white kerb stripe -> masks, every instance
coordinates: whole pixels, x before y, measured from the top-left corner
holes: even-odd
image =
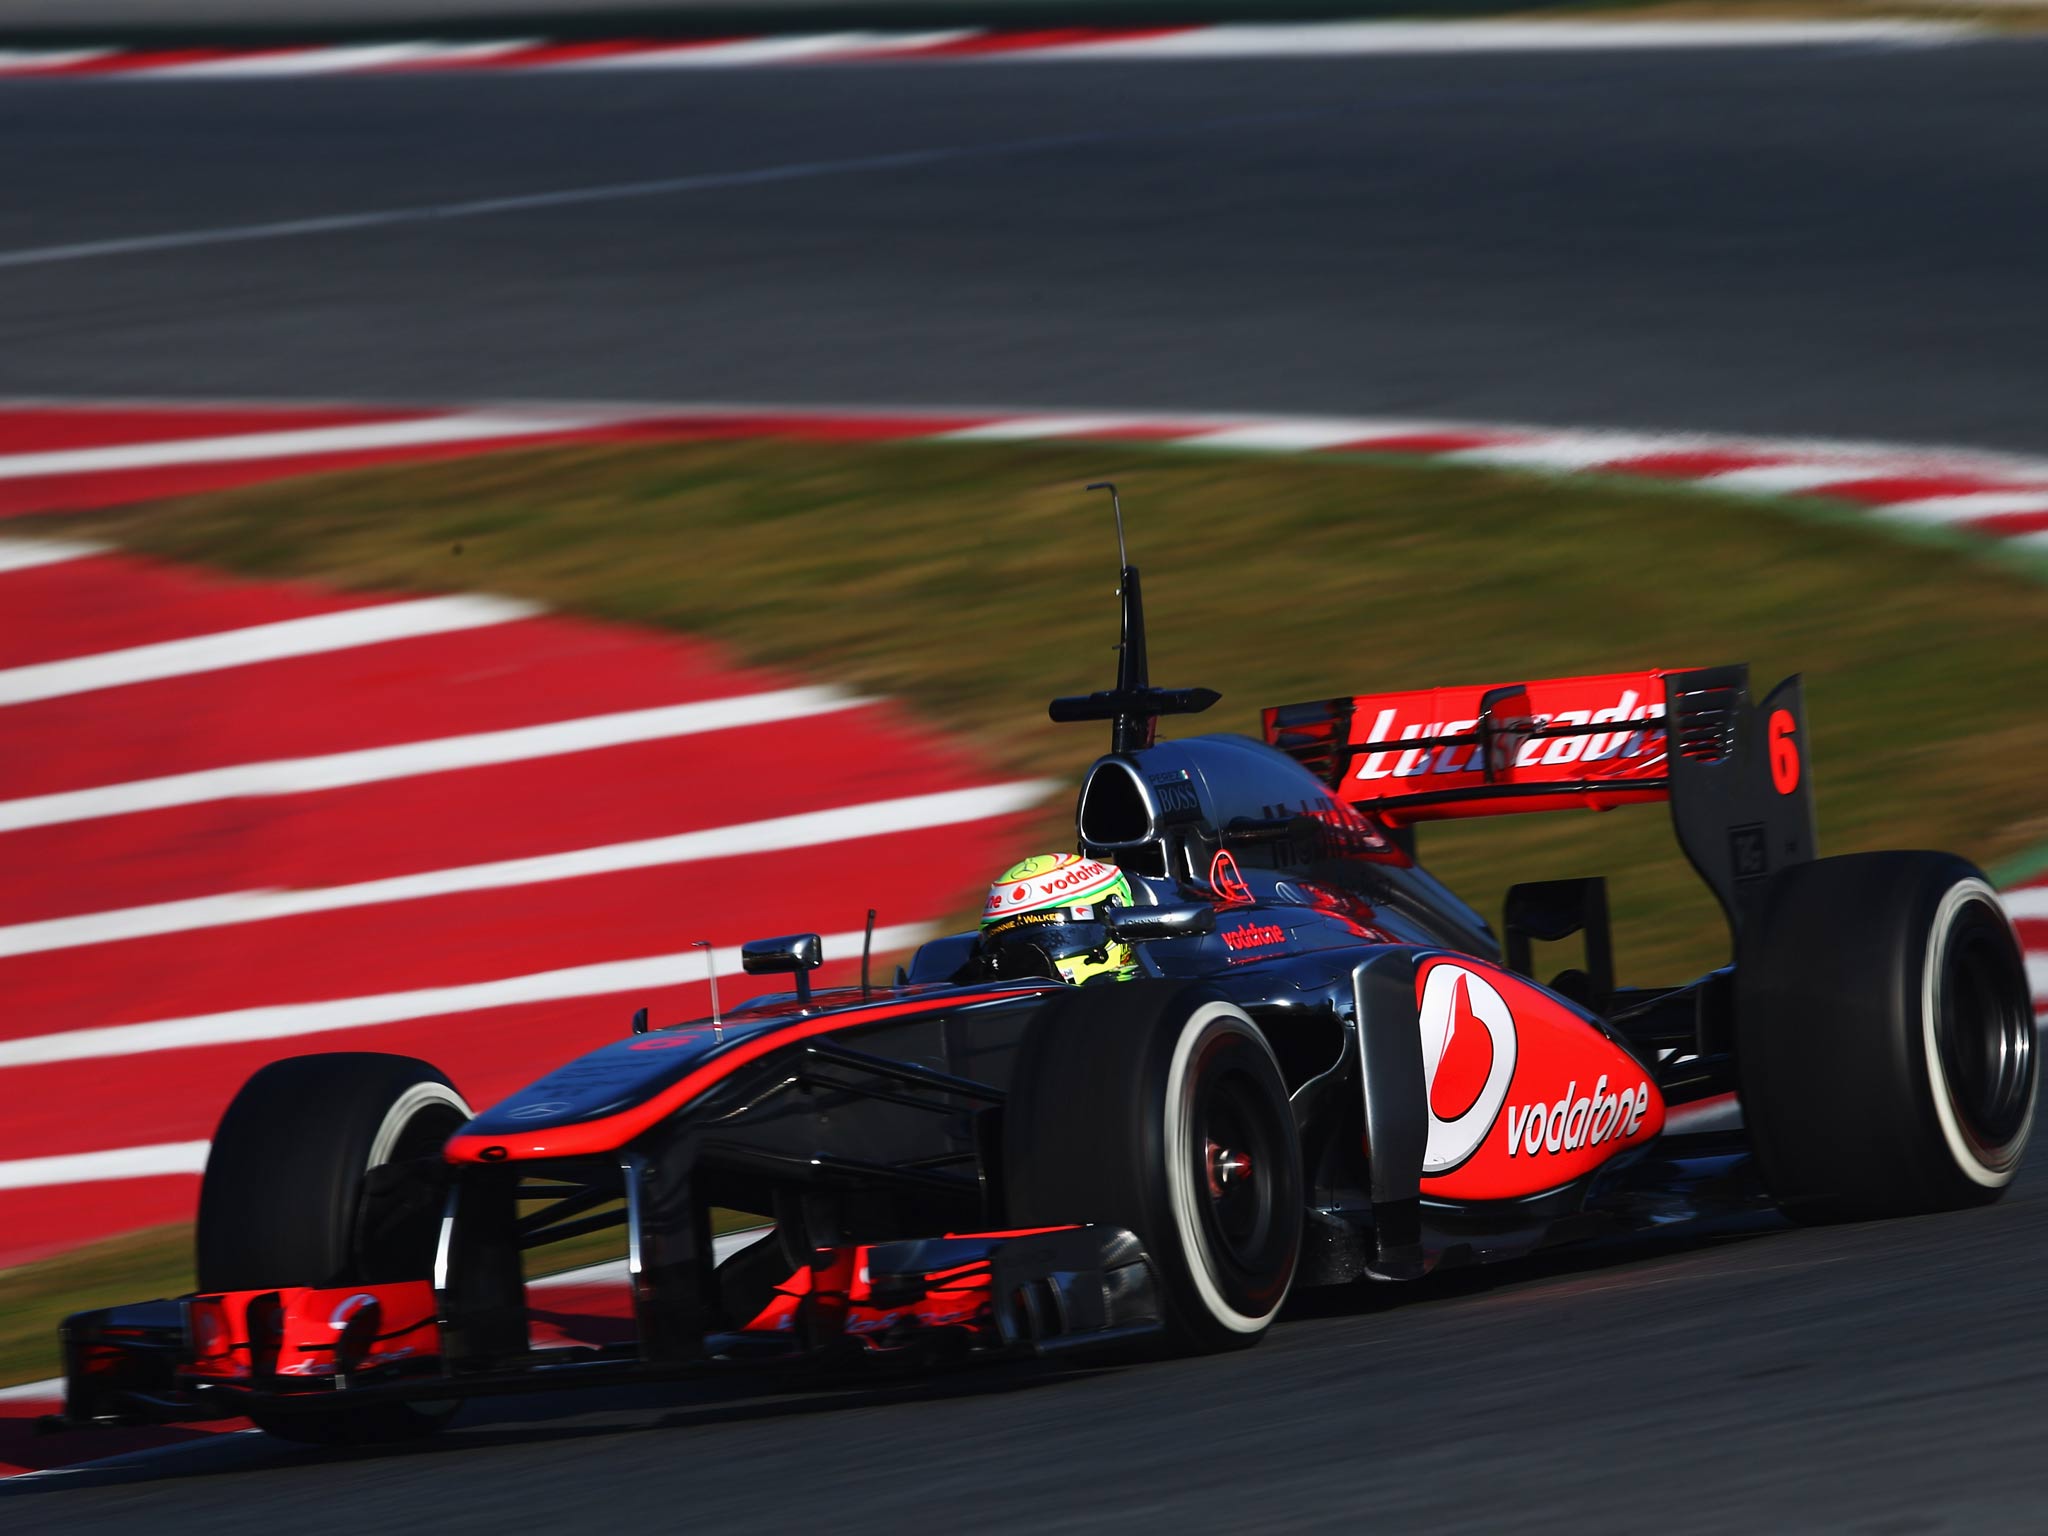
[[[2037,951],[2028,953],[2026,964],[2031,995],[2038,1003],[2048,999],[2048,955]]]
[[[837,33],[757,38],[721,43],[652,47],[634,52],[566,60],[554,67],[569,69],[614,70],[681,68],[717,68],[822,58],[851,52],[870,51],[889,46],[888,34],[868,32]]]
[[[23,1401],[45,1401],[56,1403],[62,1400],[64,1384],[62,1378],[53,1378],[4,1388],[0,1388],[0,1402]]]
[[[2033,513],[2048,513],[2048,488],[2029,492],[2021,491],[1971,493],[1931,497],[1872,507],[1873,514],[1882,517],[1921,523],[1946,524],[1993,516]]]
[[[84,542],[45,540],[0,539],[0,574],[29,569],[70,561],[104,552],[104,546]]]
[[[109,47],[68,50],[16,50],[0,49],[0,72],[19,72],[54,69],[107,57],[117,51]]]
[[[794,719],[861,706],[870,701],[831,687],[807,686],[326,755],[267,761],[0,801],[0,832],[239,798],[287,796],[450,771],[496,765]]]
[[[2013,920],[2048,918],[2048,882],[2024,887],[2003,893],[2000,899]]]
[[[350,46],[312,46],[161,65],[128,71],[137,77],[159,79],[192,78],[271,78],[340,73],[375,69],[433,58],[441,51],[434,45],[421,42]]]
[[[1442,455],[1444,462],[1569,472],[1658,453],[1681,452],[1700,446],[1702,441],[1671,434],[1661,435],[1597,432],[1555,432],[1525,441],[1458,450]]]
[[[1184,447],[1223,450],[1289,452],[1312,451],[1354,442],[1369,434],[1372,424],[1352,421],[1324,421],[1304,419],[1290,419],[1251,423],[1205,432],[1181,441]]]
[[[524,886],[704,860],[795,849],[979,821],[1028,809],[1056,787],[1045,781],[1025,782],[909,797],[547,855],[423,872],[327,888],[236,892],[0,927],[0,958],[464,893]]]
[[[1026,441],[1092,435],[1149,423],[1146,417],[1110,415],[1049,415],[1010,418],[932,434],[935,441],[986,442]]]
[[[1792,494],[1819,490],[1824,487],[1852,482],[1898,471],[1899,465],[1878,463],[1863,464],[1835,461],[1807,461],[1734,469],[1702,477],[1698,483],[1706,489],[1728,492],[1772,494]]]
[[[530,617],[542,611],[533,604],[489,595],[454,595],[368,606],[0,671],[0,707],[122,686],[387,642],[478,628]]]
[[[590,428],[601,420],[589,414],[552,416],[535,414],[471,412],[380,422],[6,455],[0,455],[0,480],[111,472],[197,464],[264,461],[283,458],[546,435]]]
[[[482,982],[329,1000],[287,1003],[202,1015],[48,1034],[0,1043],[0,1068],[288,1038],[528,1004],[625,993],[702,982],[707,974],[705,950],[690,951],[506,977]],[[909,948],[932,936],[930,924],[909,924],[875,930],[873,943],[877,954]],[[856,959],[862,950],[862,931],[828,935],[823,942],[827,960]],[[720,976],[743,974],[737,947],[712,950],[712,963]]]
[[[89,1182],[199,1173],[203,1170],[209,1142],[202,1140],[0,1162],[0,1191]]]

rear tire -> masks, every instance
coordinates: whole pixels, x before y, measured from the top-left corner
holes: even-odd
[[[1996,1201],[2016,1173],[2030,1133],[2038,1090],[2038,1046],[2024,961],[2009,919],[1984,876],[1964,859],[1933,852],[1883,852],[1832,858],[1789,867],[1774,876],[1747,920],[1737,964],[1737,1054],[1742,1105],[1767,1186],[1778,1203],[1801,1220],[1868,1219],[1966,1207]]]
[[[1146,979],[1086,988],[1055,998],[1022,1043],[1004,1115],[1004,1166],[1009,1221],[1019,1227],[1095,1223],[1128,1228],[1143,1241],[1161,1282],[1168,1338],[1178,1348],[1204,1352],[1254,1345],[1277,1315],[1295,1278],[1303,1216],[1302,1158],[1285,1087],[1270,1045],[1242,1009],[1200,986]]]
[[[204,1293],[302,1286],[324,1288],[426,1278],[432,1274],[439,1216],[433,1183],[396,1172],[408,1162],[431,1168],[448,1137],[472,1116],[449,1080],[425,1061],[377,1053],[330,1053],[277,1060],[255,1073],[231,1101],[214,1136],[202,1184],[196,1240],[197,1287]],[[258,1426],[282,1438],[325,1444],[419,1438],[445,1427],[459,1402],[254,1416]],[[369,1193],[371,1169],[392,1169]]]

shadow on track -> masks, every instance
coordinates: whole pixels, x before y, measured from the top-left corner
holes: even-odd
[[[916,1374],[903,1365],[838,1368],[799,1375],[663,1384],[475,1400],[448,1435],[417,1444],[336,1448],[301,1447],[252,1433],[226,1435],[172,1428],[176,1443],[155,1443],[138,1452],[120,1442],[131,1431],[72,1430],[25,1441],[54,1452],[15,1463],[50,1469],[45,1475],[0,1483],[0,1498],[45,1495],[73,1489],[187,1480],[274,1469],[447,1457],[507,1447],[613,1441],[636,1434],[755,1422],[797,1421],[845,1412],[1008,1396],[1143,1368],[1166,1357],[1164,1350],[1125,1350],[1111,1357],[950,1364]],[[1455,1267],[1413,1284],[1358,1283],[1297,1293],[1287,1304],[1280,1324],[1395,1315],[1408,1308],[1466,1303],[1577,1275],[1619,1275],[1654,1260],[1749,1246],[1759,1238],[1791,1230],[1791,1224],[1771,1212],[1694,1228],[1614,1238],[1501,1263]],[[90,1462],[65,1470],[61,1450],[79,1437],[104,1436],[108,1446]],[[580,1422],[601,1414],[608,1422]]]

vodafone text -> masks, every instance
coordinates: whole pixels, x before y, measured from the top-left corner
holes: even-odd
[[[1608,1077],[1602,1073],[1589,1097],[1573,1097],[1577,1081],[1569,1083],[1562,1099],[1506,1109],[1508,1154],[1534,1156],[1575,1150],[1636,1133],[1648,1108],[1649,1092],[1646,1080],[1612,1095],[1607,1092]]]
[[[1265,946],[1282,943],[1287,935],[1278,925],[1260,925],[1252,924],[1224,931],[1222,938],[1231,950]]]
[[[1661,731],[1634,730],[1525,741],[1516,758],[1516,767],[1636,757],[1662,750]],[[1483,770],[1482,746],[1372,751],[1363,757],[1356,778],[1378,779]],[[1565,710],[1537,718],[1538,725],[1622,724],[1661,718],[1666,711],[1662,702],[1641,703],[1637,691],[1625,688],[1615,706],[1594,710]],[[1367,738],[1369,744],[1468,734],[1478,728],[1477,718],[1399,724],[1397,708],[1381,708]]]

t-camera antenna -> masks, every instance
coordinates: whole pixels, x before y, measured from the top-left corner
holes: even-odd
[[[1121,630],[1115,688],[1085,696],[1054,699],[1049,708],[1050,719],[1061,723],[1104,719],[1112,722],[1112,751],[1124,755],[1152,746],[1159,715],[1196,713],[1211,707],[1221,696],[1209,689],[1160,689],[1150,685],[1139,571],[1128,560],[1118,489],[1112,481],[1090,483],[1088,491],[1109,490],[1116,524],[1120,567],[1119,595]]]
[[[722,1026],[715,956],[710,942],[700,940],[692,943],[691,948],[705,951],[707,966],[707,975],[710,989],[711,1019],[714,1035],[714,1043],[722,1043]]]
[[[1107,490],[1111,496],[1117,535],[1120,578],[1129,565],[1126,550],[1124,529],[1121,513],[1119,492],[1115,483],[1104,481],[1090,484],[1085,488],[1089,491]]]

